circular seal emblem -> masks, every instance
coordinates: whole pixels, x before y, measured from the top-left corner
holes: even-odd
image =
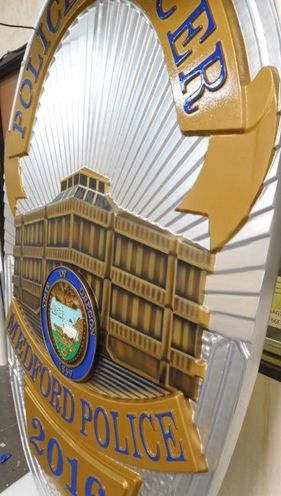
[[[43,289],[41,304],[41,319],[44,339],[48,351],[55,365],[63,375],[76,382],[84,381],[88,379],[93,367],[96,353],[99,320],[97,306],[94,295],[88,286],[83,280],[80,275],[67,267],[60,266],[51,271],[48,276]]]

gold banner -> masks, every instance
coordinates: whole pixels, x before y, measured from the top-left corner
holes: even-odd
[[[179,391],[160,398],[149,400],[126,400],[108,398],[97,393],[87,385],[74,383],[58,374],[49,357],[32,334],[15,300],[11,304],[7,320],[7,331],[14,350],[25,371],[28,386],[39,398],[44,410],[54,421],[62,433],[71,433],[71,440],[84,451],[90,450],[92,456],[99,453],[110,457],[114,460],[153,471],[170,472],[198,472],[207,470],[207,465],[201,450],[201,443],[198,431],[193,421],[193,411],[191,405]]]
[[[82,449],[74,443],[71,437],[60,429],[57,424],[47,413],[41,403],[41,399],[27,386],[25,392],[25,402],[27,418],[27,431],[29,442],[32,452],[45,472],[56,480],[56,485],[61,494],[68,496],[72,494],[90,495],[95,494],[102,496],[113,494],[117,496],[137,496],[142,481],[137,475],[120,465],[114,463],[106,457],[99,454],[94,456],[86,449]]]

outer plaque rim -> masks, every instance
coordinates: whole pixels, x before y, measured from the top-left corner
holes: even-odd
[[[266,326],[266,309],[270,307],[270,303],[273,286],[272,280],[277,272],[278,257],[277,248],[273,246],[273,240],[277,244],[280,240],[280,234],[276,228],[280,219],[278,212],[278,206],[280,212],[280,187],[278,186],[278,193],[275,198],[279,198],[275,207],[274,217],[272,226],[275,228],[275,233],[272,237],[271,244],[268,254],[266,263],[267,267],[265,269],[268,273],[262,284],[260,296],[260,309],[259,313],[260,321],[256,319],[255,330],[262,331],[262,326]],[[263,341],[262,333],[259,332],[259,338],[256,339],[250,351],[250,343],[240,343],[242,353],[246,360],[245,364],[244,383],[241,390],[241,395],[238,404],[240,411],[245,411],[255,379],[255,373],[257,369],[260,353]],[[233,439],[240,429],[242,422],[241,416],[231,420],[226,440],[230,439],[230,443],[226,443],[220,459],[216,468],[216,472],[211,483],[210,494],[215,494],[221,482],[223,472],[227,467],[233,448]],[[271,266],[268,271],[268,261],[271,257]],[[251,361],[247,359],[251,353]],[[240,0],[233,2],[238,5]],[[279,160],[278,155],[275,160]],[[182,484],[186,483],[183,479]],[[193,481],[191,484],[194,488]],[[262,309],[261,302],[263,306],[263,312]],[[200,416],[198,411],[198,417]],[[230,428],[232,431],[230,434]]]

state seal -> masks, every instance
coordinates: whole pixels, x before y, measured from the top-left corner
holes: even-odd
[[[43,288],[41,304],[41,318],[43,335],[47,349],[54,363],[63,375],[77,382],[87,379],[91,373],[95,358],[96,352],[97,334],[99,323],[98,312],[94,295],[90,289],[77,273],[66,267],[61,266],[56,268],[50,272]]]

